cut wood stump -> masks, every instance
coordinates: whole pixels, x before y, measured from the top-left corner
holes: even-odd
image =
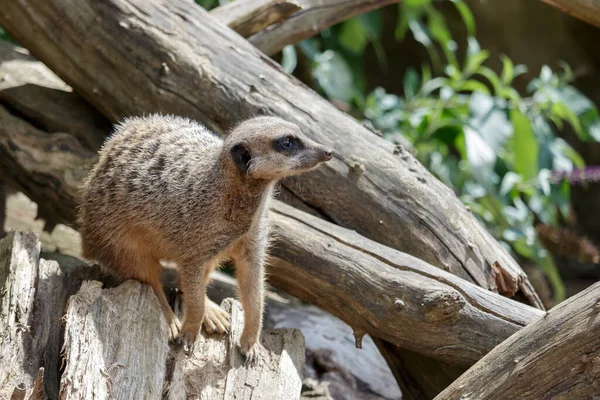
[[[302,369],[304,362],[304,340],[300,331],[292,329],[267,330],[262,333],[261,341],[267,350],[262,356],[257,366],[250,368],[244,366],[244,358],[238,352],[236,345],[243,327],[243,312],[239,303],[227,298],[221,306],[232,314],[232,329],[229,335],[199,335],[192,355],[187,356],[182,352],[170,352],[167,342],[167,328],[158,302],[151,288],[136,281],[128,281],[115,288],[102,290],[100,282],[88,281],[83,284],[79,292],[69,300],[65,322],[66,326],[64,350],[65,370],[61,379],[60,397],[73,399],[104,398],[131,399],[139,398],[198,399],[292,399],[300,397]]]

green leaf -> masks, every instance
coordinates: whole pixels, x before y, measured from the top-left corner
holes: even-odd
[[[467,57],[466,62],[464,67],[463,76],[467,77],[471,75],[477,71],[485,60],[489,57],[489,52],[485,50],[480,51],[472,55]]]
[[[282,53],[282,64],[281,62],[282,67],[286,72],[291,74],[297,66],[297,56],[296,51],[293,45],[288,45],[283,48]]]
[[[556,138],[551,146],[551,150],[555,153],[556,158],[559,154],[567,158],[571,161],[573,165],[580,169],[585,168],[585,162],[583,159],[567,142],[560,138]],[[554,168],[560,170],[565,170],[558,166],[554,166]]]
[[[537,180],[545,196],[549,196],[551,191],[550,184],[550,179],[552,174],[550,170],[546,169],[541,169],[538,174]]]
[[[494,71],[487,67],[483,66],[482,66],[477,69],[476,73],[483,76],[488,79],[493,89],[494,93],[498,94],[500,91],[502,87],[500,80],[498,76]]]
[[[507,194],[514,188],[516,184],[521,182],[522,181],[520,175],[514,172],[510,171],[505,174],[505,175],[502,181],[500,189],[500,194],[501,196],[505,196]]]
[[[533,258],[534,254],[532,247],[528,245],[525,238],[521,238],[512,243],[511,243],[516,252],[520,255],[528,259]]]
[[[469,126],[464,126],[464,134],[467,159],[471,168],[473,176],[479,183],[489,184],[490,179],[496,160],[496,154],[493,150],[483,139],[480,134]]]
[[[455,90],[460,91],[475,92],[479,92],[484,93],[488,95],[490,94],[488,87],[484,84],[478,81],[474,80],[468,80],[460,85],[459,87],[455,87]]]
[[[500,55],[503,65],[503,67],[501,76],[501,80],[504,85],[510,85],[512,81],[514,78],[514,67],[513,63],[511,59],[505,55]]]
[[[419,87],[419,78],[418,74],[415,69],[409,67],[405,74],[403,82],[404,90],[405,97],[410,98],[414,97],[418,91]]]
[[[548,279],[551,285],[554,292],[554,298],[557,303],[563,301],[565,298],[565,288],[557,267],[551,255],[544,249],[539,249],[537,252],[537,260],[538,264]]]
[[[354,90],[352,73],[347,63],[343,57],[330,49],[315,57],[316,65],[313,72],[319,84],[329,98],[345,102],[349,102],[354,94]]]
[[[497,106],[493,97],[480,92],[476,92],[471,95],[469,105],[469,109],[471,118],[468,124],[479,132],[483,139],[492,149],[497,155],[501,150],[513,132],[513,128],[507,117],[505,110]]]
[[[525,180],[532,179],[536,177],[538,173],[538,143],[528,118],[516,109],[510,110],[510,119],[514,127],[513,144],[513,150],[515,158],[514,165],[514,170]]]
[[[367,33],[363,26],[357,18],[352,18],[342,24],[341,30],[339,36],[340,43],[344,48],[361,55],[368,42]]]
[[[475,36],[475,21],[472,13],[468,6],[464,1],[460,0],[452,0],[460,14],[465,24],[467,31],[468,36]]]
[[[366,33],[367,38],[371,41],[375,41],[381,39],[382,27],[382,14],[381,10],[374,10],[367,13],[361,14],[356,17]]]
[[[570,107],[563,103],[553,103],[551,107],[551,113],[563,120],[569,122],[573,128],[576,134],[584,141],[586,137],[589,139],[586,134],[582,129],[580,122],[577,116]]]

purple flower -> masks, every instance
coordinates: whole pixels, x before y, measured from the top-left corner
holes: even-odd
[[[574,168],[570,172],[560,171],[552,171],[551,180],[554,183],[559,183],[564,180],[566,180],[575,185],[593,182],[600,182],[600,166],[589,166],[582,169]]]

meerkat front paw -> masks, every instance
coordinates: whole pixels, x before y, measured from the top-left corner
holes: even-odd
[[[203,324],[205,328],[208,333],[216,333],[223,334],[228,332],[230,328],[230,317],[229,313],[222,309],[216,304],[213,302],[208,300],[205,304],[205,312],[204,317]]]
[[[254,343],[246,342],[242,340],[239,346],[239,350],[242,355],[246,357],[245,364],[246,367],[252,367],[256,366],[260,357],[266,355],[266,350],[259,341]]]
[[[178,350],[182,349],[186,355],[191,355],[193,352],[195,343],[199,328],[194,329],[185,326],[185,323],[178,336],[170,342],[171,346]]]

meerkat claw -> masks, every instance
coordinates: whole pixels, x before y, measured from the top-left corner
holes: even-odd
[[[244,365],[247,367],[255,367],[257,364],[260,357],[263,352],[263,347],[259,342],[254,344],[240,345],[239,349],[241,354],[246,357]]]

